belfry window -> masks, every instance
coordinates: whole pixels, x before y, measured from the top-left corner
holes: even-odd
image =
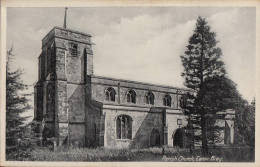
[[[149,91],[146,95],[145,98],[146,104],[149,104],[154,105],[154,94],[153,93]]]
[[[125,115],[121,115],[117,117],[116,121],[116,125],[117,139],[132,139],[132,118],[129,116]]]
[[[136,103],[136,95],[135,91],[131,90],[130,89],[127,93],[127,102],[132,103]]]
[[[70,47],[69,51],[70,49],[70,53],[72,56],[76,56],[78,52],[78,45],[74,43],[72,43],[71,42]]]
[[[164,98],[163,99],[163,105],[166,106],[170,107],[171,105],[171,96],[167,94],[167,96],[166,94]]]
[[[108,88],[107,88],[105,92],[107,102],[108,101],[115,101],[115,96],[116,92],[115,92],[114,88],[110,87]]]

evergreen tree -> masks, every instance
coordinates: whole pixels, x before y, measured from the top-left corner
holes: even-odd
[[[23,70],[19,69],[12,71],[10,67],[10,63],[14,55],[12,53],[12,47],[7,53],[6,75],[6,147],[7,159],[12,158],[10,159],[15,158],[12,156],[16,156],[17,152],[17,140],[22,139],[23,135],[23,131],[25,127],[23,122],[28,118],[26,117],[22,117],[21,114],[28,110],[30,107],[27,96],[29,96],[29,94],[24,94],[23,91],[27,89],[28,85],[24,84],[21,80],[22,71]]]
[[[217,112],[233,107],[234,103],[233,99],[239,95],[236,89],[236,85],[231,80],[226,77],[226,72],[224,67],[224,63],[221,59],[222,53],[221,49],[217,46],[216,33],[212,32],[205,18],[198,17],[195,29],[193,35],[189,39],[189,43],[186,47],[185,53],[181,57],[182,63],[184,67],[184,71],[182,74],[185,80],[185,86],[193,90],[193,93],[189,93],[187,96],[187,101],[185,106],[183,106],[184,111],[189,117],[195,131],[195,135],[194,137],[195,141],[202,142],[202,150],[204,155],[207,155],[208,151],[208,142],[213,143],[217,142],[219,138],[218,138],[221,127],[216,126],[215,124],[217,117]]]

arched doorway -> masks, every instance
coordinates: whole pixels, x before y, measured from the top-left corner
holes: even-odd
[[[50,128],[46,127],[45,126],[42,132],[42,144],[45,146],[49,146],[53,144],[50,140],[50,138],[54,137],[54,133]]]
[[[174,134],[173,132],[173,146],[183,148],[184,146],[184,133],[183,129],[180,128],[176,130]]]
[[[150,146],[160,146],[160,135],[158,130],[157,129],[153,129],[150,136]]]

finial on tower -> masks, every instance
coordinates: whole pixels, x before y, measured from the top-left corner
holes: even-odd
[[[66,23],[67,15],[67,9],[69,8],[65,7],[65,11],[64,20],[63,28],[66,29],[67,27]]]

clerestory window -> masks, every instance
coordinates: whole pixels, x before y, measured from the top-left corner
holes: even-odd
[[[114,88],[110,87],[108,88],[107,88],[105,92],[107,102],[108,101],[115,101],[115,96],[116,92],[115,92]]]
[[[130,103],[136,103],[136,94],[134,90],[129,90],[127,93],[127,102]]]
[[[167,94],[168,95],[164,95],[166,96],[163,98],[163,105],[166,106],[171,107],[171,96]]]
[[[149,104],[154,105],[154,94],[153,93],[149,91],[146,95],[145,98],[146,104]]]

